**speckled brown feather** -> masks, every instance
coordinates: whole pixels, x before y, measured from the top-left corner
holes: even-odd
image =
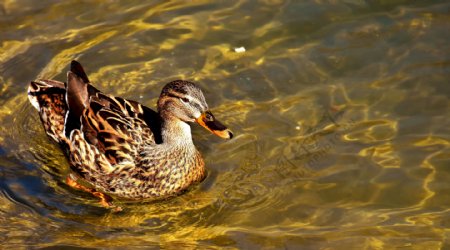
[[[52,80],[37,80],[31,82],[29,87],[28,94],[31,103],[38,109],[41,121],[48,136],[60,143],[63,141],[64,135],[63,135],[67,106],[64,98],[65,92],[64,87],[64,83]]]

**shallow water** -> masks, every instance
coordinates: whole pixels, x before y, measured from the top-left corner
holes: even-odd
[[[450,247],[450,122],[449,118],[450,78],[450,3],[446,1],[326,1],[148,1],[144,4],[139,1],[14,1],[5,0],[0,5],[0,246],[17,248],[40,247],[79,247],[102,248],[163,247],[278,249],[437,249]],[[160,202],[121,203],[124,211],[117,213],[102,208],[92,196],[69,188],[63,183],[68,171],[68,164],[59,148],[48,140],[42,129],[37,113],[27,101],[26,90],[29,81],[39,77],[64,80],[69,61],[77,58],[86,68],[92,82],[103,91],[139,101],[153,109],[162,86],[173,79],[193,80],[201,86],[215,115],[235,132],[234,140],[223,141],[194,125],[193,130],[195,143],[204,155],[208,170],[207,180],[180,196]],[[246,52],[235,52],[238,47],[244,47]]]

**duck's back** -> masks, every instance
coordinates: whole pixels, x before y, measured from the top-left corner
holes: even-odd
[[[130,134],[126,130],[126,126],[140,126],[147,134],[143,135],[153,143],[157,144],[161,143],[161,119],[157,112],[135,101],[125,99],[104,94],[88,83],[82,83],[87,86],[88,91],[86,103],[78,103],[76,108],[69,100],[76,99],[68,96],[69,87],[67,83],[54,80],[42,79],[38,79],[30,83],[28,90],[28,98],[32,105],[39,111],[39,115],[47,134],[58,143],[63,144],[70,138],[70,134],[73,130],[77,129],[81,131],[89,142],[96,145],[98,144],[98,138],[93,138],[102,132],[102,136],[106,135],[105,130],[110,129],[110,133],[115,134],[119,130],[125,134]],[[83,70],[81,73],[75,74],[78,78],[88,81]],[[81,78],[78,74],[85,75]],[[140,123],[142,124],[136,124],[136,120]],[[134,124],[126,123],[129,121]]]

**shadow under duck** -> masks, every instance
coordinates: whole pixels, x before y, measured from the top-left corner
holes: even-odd
[[[229,139],[233,138],[233,133],[217,120],[210,111],[200,88],[191,82],[178,80],[166,84],[161,93],[157,103],[157,112],[134,101],[105,94],[92,86],[82,66],[76,61],[72,61],[70,70],[67,74],[67,82],[40,79],[31,82],[28,91],[28,97],[32,105],[39,111],[39,115],[47,135],[60,144],[68,157],[71,169],[94,188],[92,189],[84,188],[102,198],[102,194],[108,194],[129,199],[158,199],[178,194],[194,183],[202,181],[205,176],[204,162],[200,153],[193,144],[189,122],[196,122],[221,138]],[[72,182],[71,186],[81,188]]]

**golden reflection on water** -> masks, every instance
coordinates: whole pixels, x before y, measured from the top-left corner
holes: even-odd
[[[6,247],[105,247],[234,248],[389,249],[393,248],[422,249],[448,248],[450,155],[449,138],[449,93],[448,12],[449,4],[444,1],[413,3],[402,1],[308,1],[153,1],[145,3],[118,1],[79,3],[75,1],[37,3],[25,1],[6,1],[0,4],[0,122],[0,242]],[[68,165],[61,151],[45,137],[35,110],[27,103],[26,90],[29,81],[38,77],[64,80],[68,62],[78,58],[86,67],[91,80],[103,91],[139,101],[153,109],[163,84],[175,79],[186,79],[198,82],[216,116],[235,131],[237,137],[226,142],[214,138],[200,128],[193,126],[195,142],[204,155],[208,168],[208,178],[182,195],[165,201],[129,203],[117,201],[125,210],[117,214],[101,208],[93,197],[64,185]],[[246,48],[242,54],[235,51],[240,47]]]

